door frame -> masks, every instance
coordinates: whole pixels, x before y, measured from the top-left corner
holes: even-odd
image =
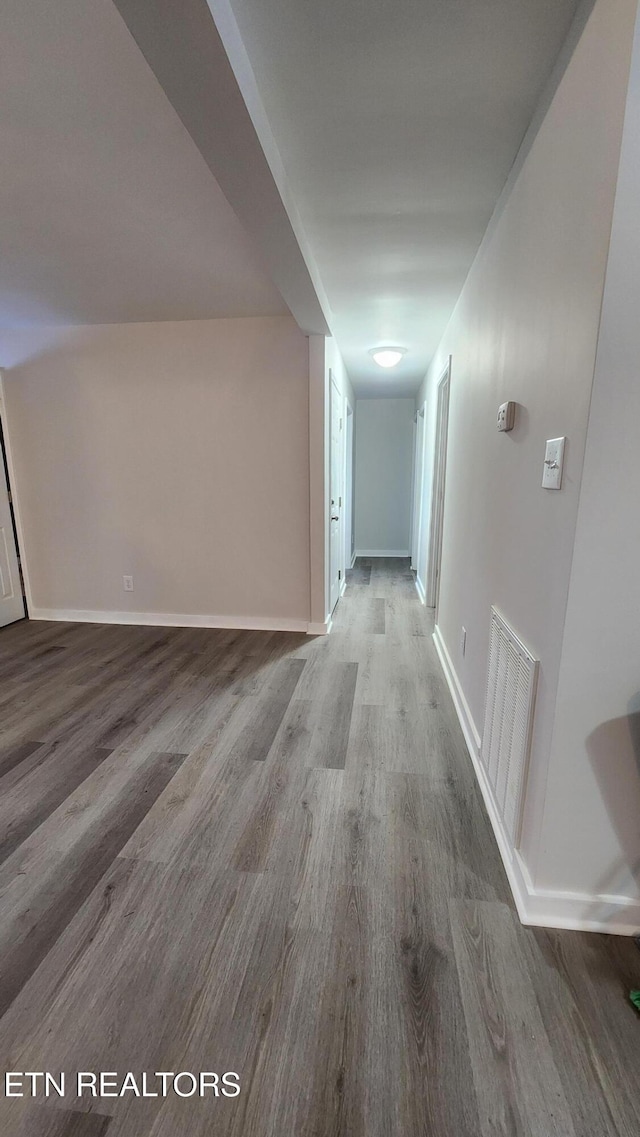
[[[18,562],[19,576],[24,612],[24,618],[29,619],[29,613],[33,606],[24,549],[25,545],[18,498],[17,494],[15,470],[11,447],[7,417],[3,369],[0,369],[0,463],[3,464],[8,488],[13,532]]]
[[[445,496],[451,371],[452,358],[450,355],[438,381],[434,455],[434,469],[432,487],[426,605],[435,609],[435,620],[437,625],[440,587]]]
[[[426,401],[416,411],[415,427],[414,472],[411,555],[411,569],[416,572],[416,580],[420,578],[419,567],[419,560],[422,537],[423,515],[425,454],[426,430]]]
[[[353,567],[355,558],[354,523],[354,482],[353,471],[354,449],[354,409],[345,395],[344,419],[345,423],[344,444],[344,497],[345,507],[343,511],[344,526],[343,539],[344,552],[343,559],[344,579],[346,582],[346,571]]]
[[[343,503],[344,493],[344,434],[345,398],[340,390],[333,373],[333,368],[328,368],[329,386],[329,491],[328,495],[329,515],[328,527],[329,533],[329,608],[331,616],[344,591],[345,581],[344,562],[345,558],[344,515]],[[331,572],[332,562],[332,540],[331,527],[334,508],[338,510],[338,567],[339,581],[335,601],[332,592],[333,582]],[[334,406],[338,408],[339,417],[338,444],[338,452],[335,466],[338,476],[338,486],[333,485],[334,458],[333,453],[333,426]],[[334,505],[334,493],[337,498],[337,505]]]

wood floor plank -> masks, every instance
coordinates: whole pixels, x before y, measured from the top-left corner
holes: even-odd
[[[352,587],[359,586],[369,586],[371,577],[371,564],[363,564],[361,557],[356,563],[353,569],[347,571],[346,577],[348,585]]]
[[[0,776],[3,776],[24,762],[27,758],[41,747],[41,743],[33,741],[26,741],[14,745],[7,748],[0,758]]]
[[[358,663],[346,662],[337,664],[327,668],[327,681],[325,689],[321,691],[316,702],[316,711],[313,747],[308,757],[308,765],[337,769],[344,768],[347,754],[353,706],[358,674]]]
[[[256,787],[256,802],[250,813],[237,845],[233,859],[233,867],[239,871],[250,872],[263,871],[268,858],[279,815],[289,808],[288,792],[300,763],[295,761],[295,754],[303,748],[308,737],[308,725],[310,717],[309,704],[298,701],[291,705],[291,711],[281,735],[274,760],[269,763]]]
[[[403,1102],[403,1126],[434,1133],[443,1132],[478,1137],[478,1113],[463,1002],[449,919],[449,902],[459,891],[466,872],[451,854],[449,842],[434,830],[431,794],[422,779],[414,775],[393,775],[386,790],[391,832],[389,839],[391,846],[386,858],[391,870],[387,893],[395,899],[391,906],[397,998],[402,1012],[397,1030],[403,1040],[401,1081],[409,1087],[409,1103]],[[451,1094],[451,1085],[465,1085],[465,1094]]]
[[[5,777],[0,782],[0,862],[5,860],[52,812],[70,796],[74,791],[113,751],[103,748],[59,751],[55,748],[43,746],[12,771],[11,785]]]
[[[479,1113],[478,1128],[482,1136],[518,1137],[524,1133],[537,1137],[578,1137],[553,1053],[526,965],[519,952],[514,913],[505,905],[484,902],[452,900],[450,904],[451,926],[463,998]]]
[[[386,621],[385,614],[387,601],[383,598],[377,598],[373,597],[368,606],[368,619],[364,630],[370,633],[384,635],[386,628]]]
[[[294,659],[282,661],[262,691],[254,711],[238,739],[236,746],[238,755],[241,751],[249,760],[264,761],[267,757],[305,666],[305,660]]]
[[[108,1137],[110,1118],[96,1113],[87,1114],[57,1109],[30,1103],[26,1105],[12,1102],[11,1109],[7,1110],[7,1120],[11,1127],[11,1137]]]
[[[0,980],[0,1013],[4,1013],[104,873],[159,794],[180,766],[185,755],[153,754],[133,771],[119,795],[99,801],[94,809],[86,811],[83,825],[78,825],[77,839],[73,844],[56,848],[54,842],[57,828],[78,809],[82,810],[81,798],[76,801],[73,794],[0,868],[0,899],[4,919],[0,927],[0,954],[2,958],[2,974]],[[80,794],[92,778],[88,778],[76,793]]]
[[[640,1131],[640,1100],[636,1091],[638,1016],[628,998],[628,992],[639,982],[638,950],[629,938],[600,935],[578,935],[568,932],[516,927],[521,954],[526,962],[577,1132],[582,1137],[630,1137]]]

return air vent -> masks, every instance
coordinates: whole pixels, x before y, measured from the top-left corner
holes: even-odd
[[[507,832],[516,848],[519,841],[522,803],[530,745],[537,676],[538,663],[495,609],[492,607],[487,692],[485,718],[481,752],[482,760]]]

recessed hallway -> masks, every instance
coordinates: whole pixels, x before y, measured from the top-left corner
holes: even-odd
[[[313,639],[293,634],[46,623],[16,623],[0,633],[2,728],[0,740],[2,1018],[0,1040],[4,1070],[67,1072],[66,1098],[2,1100],[1,1133],[26,1137],[193,1137],[212,1133],[237,1137],[419,1137],[490,1137],[603,1137],[640,1130],[639,1022],[626,997],[640,976],[640,957],[631,941],[611,937],[524,929],[517,919],[500,859],[431,640],[431,618],[418,601],[407,560],[359,560],[328,637]],[[131,1071],[137,1076],[158,1071],[236,1071],[241,1079],[238,1098],[75,1098],[76,1071]]]

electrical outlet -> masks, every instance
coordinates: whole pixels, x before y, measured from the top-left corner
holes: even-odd
[[[134,586],[133,577],[129,575],[123,575],[123,585],[124,591],[129,592],[134,592]]]
[[[461,630],[461,637],[460,641],[461,655],[464,656],[466,651],[466,637],[467,635],[466,628],[463,626]]]
[[[504,403],[499,407],[497,417],[497,430],[503,432],[507,432],[513,429],[515,422],[515,412],[516,404],[512,400]]]

